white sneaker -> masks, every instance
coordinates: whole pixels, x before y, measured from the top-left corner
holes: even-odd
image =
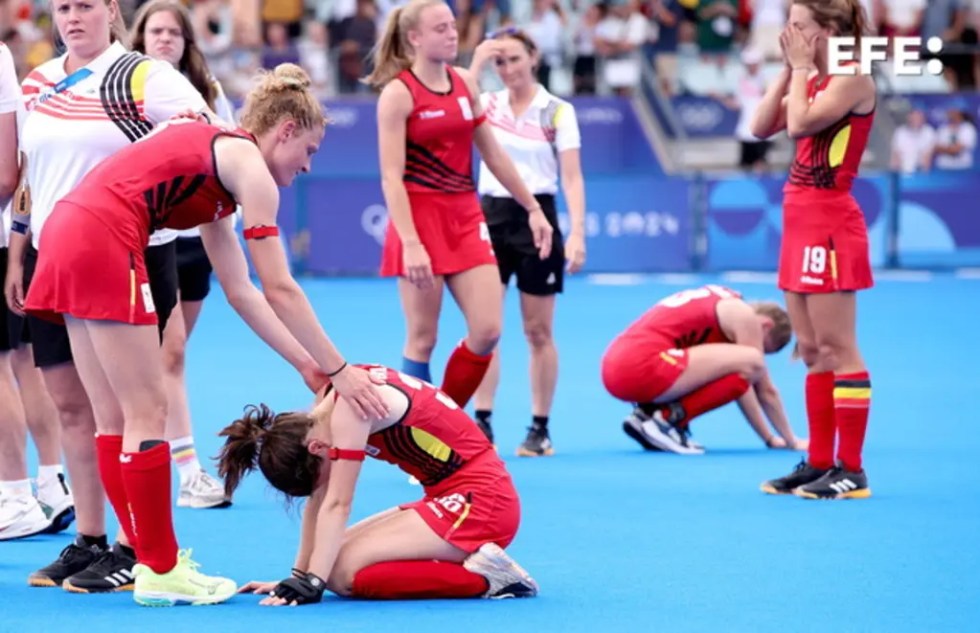
[[[482,576],[487,579],[489,586],[488,591],[482,597],[492,599],[535,597],[538,593],[540,587],[527,572],[522,568],[497,545],[493,543],[486,543],[478,551],[472,554],[463,562],[463,566],[471,572]]]
[[[0,541],[27,537],[46,532],[52,525],[51,519],[47,515],[36,498],[29,495],[0,495]]]
[[[679,429],[666,421],[659,410],[651,417],[646,416],[638,406],[624,421],[623,428],[626,433],[648,450],[672,452],[678,454],[699,455],[705,452],[704,447],[692,440],[689,431]]]
[[[223,487],[202,469],[188,480],[181,482],[177,504],[178,507],[186,507],[198,509],[225,507],[231,505],[231,501],[226,495]]]
[[[37,491],[37,499],[42,509],[51,521],[50,533],[58,533],[68,528],[75,518],[75,512],[73,496],[66,482],[63,474],[59,473],[57,477],[39,484]]]

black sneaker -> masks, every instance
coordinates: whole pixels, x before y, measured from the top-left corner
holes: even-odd
[[[549,436],[548,429],[544,426],[533,425],[528,428],[528,433],[525,440],[518,448],[516,452],[518,456],[532,457],[543,456],[550,456],[554,454],[553,446]]]
[[[85,569],[67,578],[62,585],[65,590],[75,593],[101,593],[127,591],[132,591],[134,581],[133,568],[137,562],[135,558],[124,551],[117,542],[109,549],[105,551]]]
[[[69,545],[62,550],[57,560],[47,566],[32,573],[28,579],[28,585],[36,587],[60,587],[66,578],[84,570],[96,560],[103,552],[108,551],[105,546],[97,545],[85,545],[79,536],[75,542]]]
[[[667,419],[672,410],[668,407],[655,409],[652,414],[648,414],[642,406],[637,406],[629,416],[623,421],[623,429],[626,434],[640,444],[646,450],[670,452],[680,454],[700,455],[705,452],[704,447],[692,439],[689,427],[678,427]]]
[[[782,494],[792,494],[795,489],[801,486],[815,482],[829,472],[830,469],[822,469],[811,466],[806,460],[802,460],[790,474],[780,478],[767,481],[759,486],[764,493],[777,495]]]
[[[869,498],[871,494],[866,474],[863,470],[859,472],[847,471],[840,467],[834,467],[817,480],[799,487],[794,491],[796,495],[809,499],[854,499]]]
[[[494,436],[493,431],[491,425],[489,421],[484,421],[477,419],[476,424],[481,431],[487,438],[491,444],[494,444]]]

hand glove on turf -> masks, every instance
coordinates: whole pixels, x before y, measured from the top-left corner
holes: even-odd
[[[302,576],[293,576],[280,582],[272,592],[273,596],[283,599],[289,604],[295,603],[299,605],[321,602],[325,588],[325,582],[314,574],[308,573]]]

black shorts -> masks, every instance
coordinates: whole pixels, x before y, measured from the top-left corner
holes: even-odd
[[[175,239],[169,243],[148,247],[144,253],[146,268],[152,296],[158,319],[158,325],[161,341],[165,327],[178,301],[177,247]]]
[[[189,237],[187,238],[178,238],[176,242],[177,269],[181,301],[203,301],[210,293],[212,268],[200,237]]]
[[[23,343],[29,343],[24,318],[9,310],[4,298],[3,305],[0,309],[0,353],[16,349]],[[0,280],[6,279],[8,256],[8,249],[4,246],[0,251]]]
[[[160,336],[162,341],[162,333],[177,301],[176,245],[172,243],[148,248],[145,252],[145,262],[153,299],[157,313]],[[29,314],[26,318],[29,332],[29,341],[33,343],[34,364],[40,368],[51,367],[73,361],[67,327]],[[38,253],[33,247],[29,245],[25,258],[24,283],[24,293],[28,291],[36,269]]]
[[[759,163],[764,163],[772,142],[766,141],[751,142],[749,141],[740,141],[740,160],[739,165],[745,168],[752,167]]]
[[[481,200],[482,208],[487,219],[491,240],[498,263],[501,281],[506,287],[512,276],[516,275],[518,290],[529,295],[548,296],[562,292],[565,261],[562,235],[558,224],[554,195],[536,195],[537,199],[554,230],[552,251],[548,258],[541,260],[533,243],[533,238],[528,223],[526,210],[512,198],[497,198],[485,196]]]

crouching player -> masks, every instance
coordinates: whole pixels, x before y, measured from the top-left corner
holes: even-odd
[[[770,448],[806,449],[806,441],[795,437],[789,424],[778,392],[766,370],[764,355],[782,350],[790,340],[792,333],[787,313],[775,303],[746,303],[736,291],[715,284],[678,292],[663,299],[632,324],[610,344],[602,359],[602,379],[606,388],[614,397],[637,405],[623,424],[624,432],[648,450],[660,450],[683,454],[702,454],[705,449],[691,439],[690,422],[698,416],[736,400],[749,423]],[[778,437],[769,431],[764,418],[768,418]]]

